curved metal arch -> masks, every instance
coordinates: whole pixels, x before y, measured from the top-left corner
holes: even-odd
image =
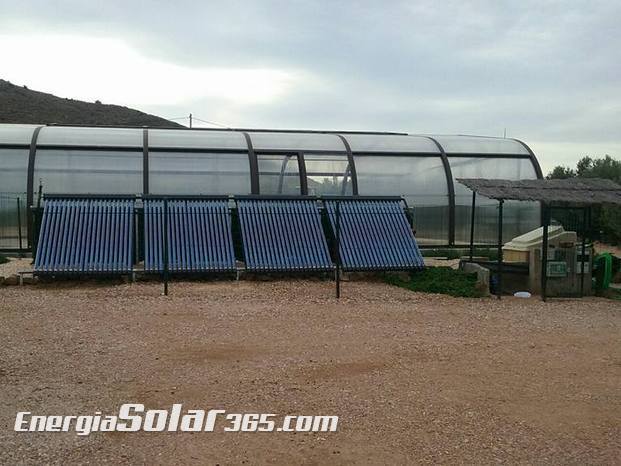
[[[452,246],[455,244],[455,230],[456,226],[455,219],[456,218],[455,195],[454,181],[450,164],[446,152],[439,142],[435,138],[428,136],[422,136],[432,141],[436,146],[440,152],[440,155],[445,172],[446,177],[449,202],[449,229],[448,236],[449,245]]]
[[[31,208],[34,202],[34,174],[36,154],[38,135],[39,137],[40,130],[46,126],[38,126],[33,132],[29,148],[29,155],[27,173],[27,187],[26,192],[27,198],[26,202],[27,214],[27,243],[29,248],[33,245],[33,240],[32,236],[33,218]]]
[[[143,130],[143,194],[149,194],[149,176],[150,178],[149,169],[149,148],[148,129],[146,126]]]
[[[544,178],[541,167],[534,153],[527,144],[522,141],[518,139],[512,138],[512,139],[520,144],[528,151],[530,160],[535,172],[538,179],[542,179]],[[546,208],[544,203],[540,203],[540,218],[542,226],[544,225],[546,220],[545,216]]]
[[[289,154],[284,156],[281,166],[281,168],[278,181],[278,190],[277,194],[282,194],[282,192],[284,184],[284,178],[286,173],[286,169],[290,159],[295,156],[297,160],[297,154]],[[299,177],[299,172],[298,175]]]
[[[528,151],[530,159],[538,179],[542,179],[544,178],[541,167],[534,153],[527,144],[520,140],[519,139],[511,138],[513,140],[519,143],[520,144]]]
[[[349,164],[350,171],[350,175],[352,182],[352,194],[355,196],[359,195],[358,189],[358,185],[357,174],[354,160],[351,148],[348,142],[344,136],[340,134],[335,135],[340,138],[343,143],[345,147]]]
[[[304,156],[303,152],[299,151],[301,152],[297,152],[299,173],[301,185],[301,195],[308,195],[308,187],[306,167]]]
[[[282,196],[282,192],[284,185],[284,178],[286,175],[286,170],[289,163],[291,159],[295,158],[298,168],[298,179],[300,183],[300,195],[307,195],[307,187],[305,166],[302,168],[303,162],[302,163],[303,156],[301,152],[292,152],[289,154],[285,154],[281,166],[278,182],[278,190],[277,194]]]
[[[248,132],[242,131],[248,147],[248,153],[250,169],[251,177],[251,194],[260,194],[259,181],[258,164],[258,160],[255,152],[253,146],[251,138]]]

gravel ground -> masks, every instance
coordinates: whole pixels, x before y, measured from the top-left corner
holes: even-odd
[[[33,269],[32,263],[32,259],[28,258],[8,258],[9,262],[0,265],[0,277],[7,277],[12,275],[17,274],[22,271],[29,271]]]
[[[0,288],[0,463],[228,464],[328,464],[497,463],[618,464],[621,451],[621,303],[600,299],[541,301],[511,298],[470,300],[414,293],[380,283],[344,282],[342,300],[333,299],[333,283],[316,281],[172,283],[170,297],[160,296],[160,284],[55,284]],[[168,408],[175,402],[197,409],[219,408],[242,413],[316,414],[341,416],[338,433],[95,433],[83,438],[71,433],[13,433],[12,428],[18,409],[40,414],[91,414],[98,410],[113,415],[124,402],[142,402],[149,408]]]

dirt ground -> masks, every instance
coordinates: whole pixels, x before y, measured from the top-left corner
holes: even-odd
[[[329,464],[495,463],[618,464],[621,454],[621,302],[599,299],[540,301],[533,299],[462,299],[414,293],[376,282],[344,282],[341,302],[333,298],[333,283],[316,281],[242,282],[172,283],[170,297],[162,297],[160,284],[56,284],[0,288],[0,461],[4,464],[33,463],[220,464]],[[72,433],[14,433],[15,412],[24,410],[39,414],[115,414],[122,403],[142,402],[149,408],[169,408],[174,403],[183,403],[185,409],[223,409],[231,413],[318,414],[340,416],[339,430],[331,433],[143,433],[94,433],[84,438]]]

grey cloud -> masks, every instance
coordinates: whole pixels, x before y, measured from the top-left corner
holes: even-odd
[[[302,85],[284,99],[270,104],[217,110],[227,103],[214,99],[192,102],[192,108],[204,109],[204,117],[213,119],[220,114],[236,118],[228,124],[248,126],[380,129],[405,130],[415,132],[456,132],[500,135],[506,126],[512,136],[550,142],[610,142],[618,147],[621,106],[616,103],[621,90],[619,53],[621,5],[616,1],[454,1],[384,2],[346,1],[232,1],[210,2],[178,1],[126,2],[117,0],[104,2],[61,1],[3,2],[0,27],[120,37],[139,49],[142,54],[190,67],[271,67],[304,72],[320,79],[321,85]],[[155,111],[156,103],[146,110]]]

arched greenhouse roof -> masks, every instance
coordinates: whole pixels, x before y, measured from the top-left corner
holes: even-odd
[[[467,189],[455,182],[455,178],[477,178],[534,179],[543,177],[537,159],[527,145],[515,139],[475,136],[410,134],[393,132],[369,132],[245,129],[171,129],[136,127],[88,127],[84,126],[0,124],[0,197],[20,200],[21,218],[27,218],[27,206],[33,205],[41,189],[43,193],[90,194],[180,194],[205,195],[220,194],[301,195],[399,195],[414,209],[415,226],[421,245],[458,245],[467,238],[470,199]],[[520,232],[536,223],[539,210],[531,206],[515,212],[515,232]],[[0,224],[0,250],[7,244],[14,245],[18,235],[4,232]],[[4,218],[14,218],[11,206]],[[7,231],[13,231],[15,225],[9,225]],[[482,236],[487,225],[480,229]],[[512,234],[510,225],[505,231]]]

